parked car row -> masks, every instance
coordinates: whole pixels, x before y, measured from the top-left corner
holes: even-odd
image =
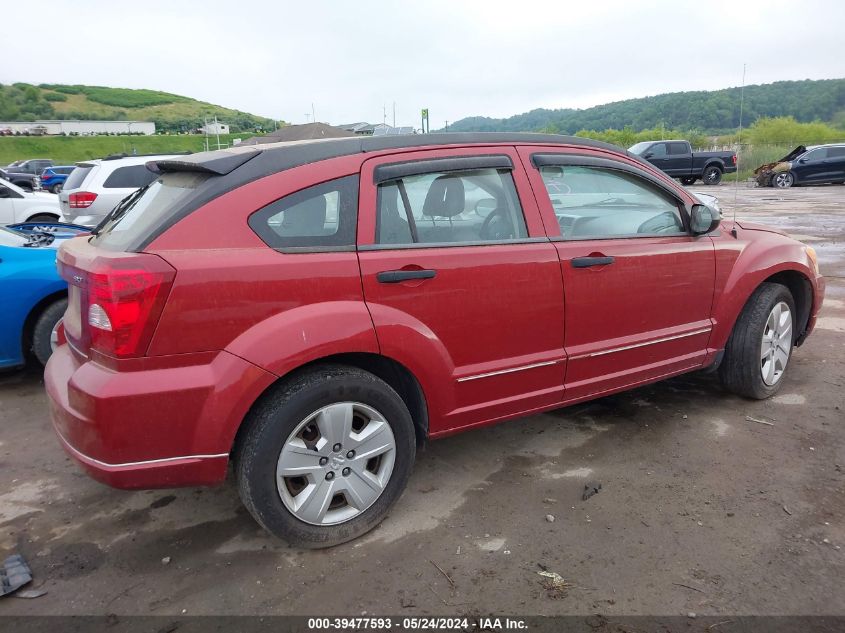
[[[792,354],[814,328],[825,290],[814,249],[778,232],[746,221],[729,221],[650,163],[615,147],[586,139],[530,134],[436,134],[400,137],[365,137],[240,148],[151,160],[152,182],[121,201],[89,237],[69,240],[59,249],[58,267],[69,288],[63,330],[69,344],[58,346],[46,366],[45,381],[55,430],[67,453],[95,478],[119,488],[143,488],[222,483],[232,462],[242,500],[259,524],[296,546],[325,547],[351,540],[378,525],[400,496],[412,470],[418,443],[472,428],[596,398],[687,372],[714,370],[728,390],[749,398],[764,399],[780,389]],[[76,217],[89,222],[116,169],[107,161],[91,162],[78,180],[74,171],[60,196],[70,211],[96,194]]]

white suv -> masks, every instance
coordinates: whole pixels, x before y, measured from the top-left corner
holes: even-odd
[[[90,160],[78,163],[67,179],[58,197],[64,221],[91,227],[96,226],[123,199],[138,189],[155,180],[156,174],[146,169],[145,164],[150,161],[176,157],[173,155],[147,155],[141,156],[119,157]]]

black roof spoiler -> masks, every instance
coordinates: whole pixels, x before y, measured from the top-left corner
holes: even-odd
[[[183,158],[170,158],[146,162],[147,169],[156,173],[177,172],[188,172],[205,173],[219,176],[228,174],[258,155],[260,150],[243,148],[245,150],[221,150],[188,155]]]

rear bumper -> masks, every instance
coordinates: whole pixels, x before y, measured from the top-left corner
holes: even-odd
[[[54,352],[45,370],[45,384],[50,403],[53,426],[65,450],[90,476],[110,486],[129,489],[219,484],[226,476],[229,453],[236,431],[252,403],[276,377],[235,356],[224,352],[185,355],[172,358],[173,366],[131,371],[114,371],[95,362],[77,360],[69,345],[63,345]]]

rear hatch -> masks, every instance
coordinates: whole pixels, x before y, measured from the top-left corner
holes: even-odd
[[[80,195],[84,190],[84,184],[91,181],[99,168],[98,164],[94,162],[79,163],[65,181],[62,191],[58,194],[59,202],[63,216],[69,221],[81,215],[87,215],[84,209],[91,205],[96,197],[91,195],[87,196]],[[71,205],[71,194],[75,194]]]
[[[76,351],[86,357],[94,353],[115,359],[137,358],[145,355],[177,272],[167,261],[155,254],[141,252],[135,247],[169,220],[181,201],[192,194],[208,175],[175,173],[162,175],[158,180],[130,196],[114,209],[92,236],[70,240],[60,248],[57,259],[58,272],[68,282],[68,306],[64,321],[66,337]]]

